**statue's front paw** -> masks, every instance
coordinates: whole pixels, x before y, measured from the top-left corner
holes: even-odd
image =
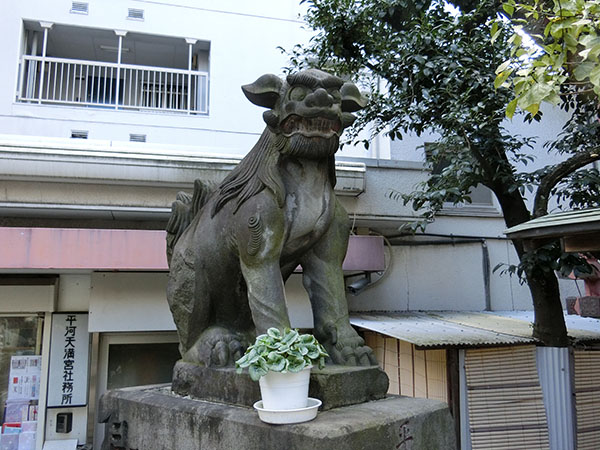
[[[204,365],[208,367],[224,367],[233,366],[235,361],[243,355],[245,348],[242,337],[239,334],[220,327],[211,327],[204,332],[193,347],[188,350],[183,356],[183,361],[196,363]]]
[[[329,358],[333,364],[351,366],[372,366],[378,364],[373,350],[365,344],[363,340],[349,324],[346,326],[338,326],[328,323],[317,337],[324,346],[329,354]]]
[[[229,337],[215,342],[210,351],[209,349],[210,355],[209,361],[207,365],[213,367],[224,367],[233,365],[237,359],[241,358],[244,351],[244,347],[238,339],[234,337]]]

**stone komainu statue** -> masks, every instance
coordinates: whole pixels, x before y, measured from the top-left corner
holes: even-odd
[[[340,133],[355,120],[352,113],[365,106],[366,101],[354,84],[319,70],[311,69],[287,76],[285,81],[274,75],[264,75],[253,83],[242,87],[243,92],[252,103],[269,109],[263,114],[267,126],[255,146],[219,186],[215,187],[196,181],[193,195],[180,193],[173,205],[173,212],[167,228],[168,254],[170,269],[167,296],[178,332],[183,360],[213,366],[228,366],[241,356],[246,346],[270,327],[289,327],[290,323],[285,301],[284,283],[299,264],[302,268],[304,285],[309,295],[314,316],[314,334],[325,347],[334,363],[349,365],[375,365],[376,361],[372,351],[350,325],[342,269],[349,236],[349,223],[347,214],[334,195],[335,175],[334,153],[338,150]]]

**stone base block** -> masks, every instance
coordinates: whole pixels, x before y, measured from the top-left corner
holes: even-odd
[[[378,450],[382,449],[419,450],[452,450],[457,449],[453,421],[446,405],[437,401],[394,396],[380,400],[320,412],[313,421],[291,425],[271,425],[261,422],[254,409],[180,397],[173,394],[169,386],[122,389],[108,392],[100,401],[100,415],[107,423],[107,435],[102,449],[118,448],[124,450],[212,450],[233,449],[256,450],[341,450]]]
[[[251,380],[247,372],[238,375],[234,368],[209,368],[179,361],[174,368],[173,377],[173,390],[177,395],[194,397],[193,398],[250,407],[261,398],[258,383]],[[388,388],[388,377],[378,366],[366,367],[327,366],[321,370],[313,368],[309,388],[309,397],[318,398],[323,402],[322,409],[325,410],[384,398]]]

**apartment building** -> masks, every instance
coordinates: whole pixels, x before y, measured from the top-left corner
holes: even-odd
[[[288,48],[311,37],[301,22],[302,6],[295,1],[119,0],[26,0],[1,6],[0,167],[0,405],[5,411],[1,445],[14,450],[52,448],[99,448],[103,429],[96,409],[98,397],[108,389],[170,381],[172,365],[179,358],[175,328],[165,299],[166,269],[164,230],[176,192],[191,189],[195,180],[220,181],[255,144],[264,126],[261,111],[245,99],[239,87],[268,72],[282,74],[288,60],[278,47]],[[397,236],[399,227],[413,219],[415,213],[388,193],[409,190],[428,175],[419,139],[394,142],[379,136],[368,150],[349,147],[338,153],[336,191],[349,213],[354,232],[345,268],[353,293],[348,296],[352,311],[468,310],[481,311],[532,310],[530,295],[517,281],[491,273],[490,266],[516,260],[510,243],[503,235],[503,220],[489,191],[477,191],[473,204],[448,208],[419,241],[384,246],[380,235]],[[286,287],[288,305],[294,326],[310,328],[312,321],[300,274],[294,274]],[[564,289],[576,289],[571,281]]]

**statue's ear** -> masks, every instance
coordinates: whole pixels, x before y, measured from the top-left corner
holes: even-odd
[[[278,76],[271,74],[267,74],[258,78],[254,83],[242,86],[242,89],[247,98],[254,104],[260,106],[268,108],[273,108],[279,98],[281,89],[283,82]]]
[[[350,82],[345,82],[340,89],[340,91],[342,98],[342,112],[354,112],[359,110],[363,108],[367,105],[367,101],[366,97],[362,95],[354,83]]]

